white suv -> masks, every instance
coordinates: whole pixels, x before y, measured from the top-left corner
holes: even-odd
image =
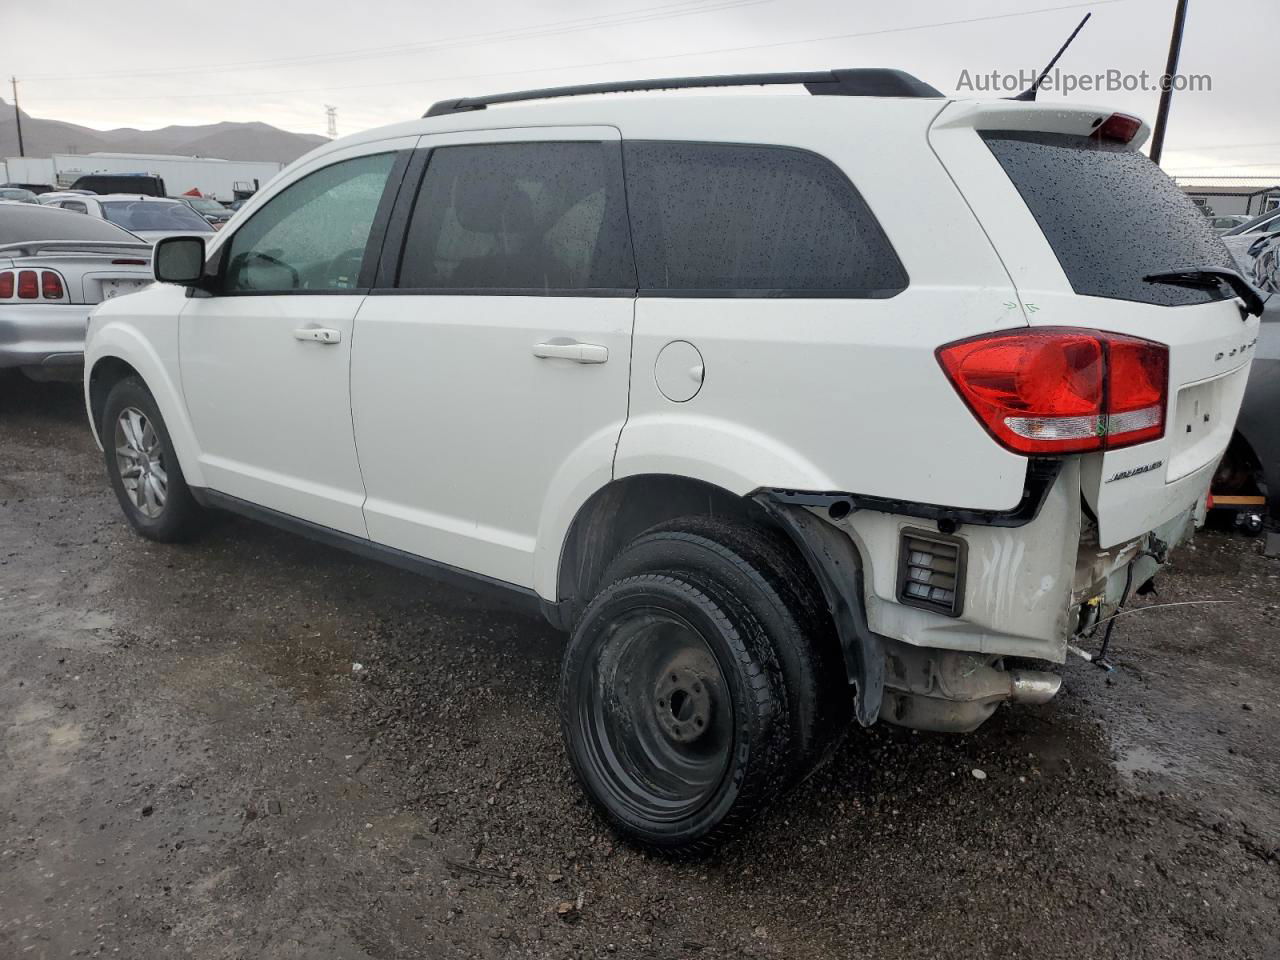
[[[568,755],[588,794],[623,833],[658,848],[709,844],[812,769],[853,717],[933,730],[972,731],[1003,701],[1046,701],[1060,684],[1043,662],[1060,663],[1149,579],[1191,527],[1236,418],[1262,308],[1201,213],[1137,148],[1148,130],[1137,120],[1103,110],[1015,101],[951,102],[905,73],[857,70],[574,88],[438,103],[424,119],[337,140],[296,161],[215,237],[161,240],[155,258],[158,285],[95,310],[86,351],[86,397],[114,488],[133,527],[158,541],[190,536],[207,506],[241,512],[393,563],[505,589],[569,632],[559,703]],[[812,95],[581,97],[575,94],[662,87],[804,82]]]

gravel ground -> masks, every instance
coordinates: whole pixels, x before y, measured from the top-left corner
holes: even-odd
[[[1208,530],[1180,554],[1149,604],[1202,598],[1233,603],[1154,610],[1119,621],[1113,675],[1076,660],[1066,666],[1064,692],[1045,708],[1005,709],[971,737],[922,736],[884,726],[853,732],[829,763],[743,837],[704,862],[672,863],[617,843],[584,803],[563,759],[552,705],[562,638],[545,625],[472,596],[230,517],[194,546],[155,546],[130,534],[112,497],[73,386],[0,383],[0,958],[87,956],[231,958],[708,957],[1280,957],[1280,698],[1280,563],[1262,558],[1258,542]]]

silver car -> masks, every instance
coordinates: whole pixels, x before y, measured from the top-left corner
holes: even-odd
[[[151,282],[151,245],[109,222],[36,204],[0,203],[0,370],[17,367],[34,379],[78,378],[82,370],[84,342],[89,313],[94,304],[138,289]]]
[[[131,194],[108,194],[62,198],[52,204],[65,210],[107,220],[152,243],[163,237],[181,235],[203,235],[207,241],[214,234],[214,227],[188,203],[182,200]]]

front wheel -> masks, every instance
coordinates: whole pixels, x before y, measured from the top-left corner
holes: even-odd
[[[563,662],[560,691],[562,728],[572,766],[592,801],[620,831],[650,848],[693,851],[709,847],[744,822],[777,793],[786,770],[786,703],[778,668],[756,622],[746,608],[719,602],[689,581],[676,575],[652,573],[624,578],[605,588],[589,605],[572,634]]]
[[[153,541],[172,542],[189,539],[201,530],[203,512],[192,496],[173,451],[171,439],[153,397],[137,378],[126,378],[113,387],[106,400],[100,432],[110,482],[128,521],[137,532]]]

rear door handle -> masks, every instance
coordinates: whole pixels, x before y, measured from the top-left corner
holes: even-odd
[[[334,344],[341,341],[341,331],[332,328],[308,327],[294,329],[294,336],[296,340],[318,342],[328,344]]]
[[[595,344],[568,341],[566,342],[547,342],[536,344],[533,349],[534,356],[540,358],[561,358],[584,364],[601,364],[607,362],[609,354],[607,346]]]

